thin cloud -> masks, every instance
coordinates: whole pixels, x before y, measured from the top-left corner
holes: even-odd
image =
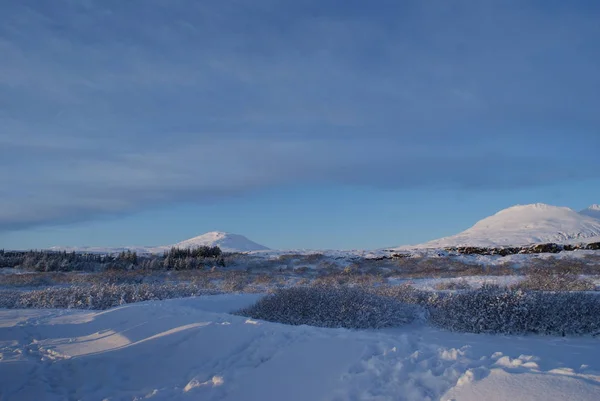
[[[341,11],[337,2],[276,2],[114,1],[62,1],[51,4],[24,1],[0,5],[0,187],[12,189],[0,198],[0,230],[96,218],[105,214],[126,213],[161,204],[194,201],[295,183],[410,188],[417,186],[457,186],[465,188],[499,188],[541,185],[600,177],[598,124],[600,55],[596,48],[600,33],[596,20],[598,10],[537,8],[519,4],[488,2],[450,6],[445,2],[349,2]]]

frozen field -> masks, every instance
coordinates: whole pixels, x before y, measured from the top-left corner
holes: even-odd
[[[65,310],[0,310],[0,400],[11,400],[342,400],[600,400],[600,339],[584,337],[502,336],[450,333],[420,324],[400,328],[374,331],[358,331],[282,325],[251,320],[227,313],[256,301],[259,295],[225,295],[132,304],[100,312]]]

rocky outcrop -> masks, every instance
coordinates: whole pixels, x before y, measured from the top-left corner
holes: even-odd
[[[505,256],[519,254],[559,253],[564,251],[587,250],[600,250],[600,242],[584,244],[567,244],[563,245],[554,243],[546,243],[527,246],[515,247],[472,247],[468,246],[462,247],[448,247],[444,249],[451,253],[467,255],[494,255]]]

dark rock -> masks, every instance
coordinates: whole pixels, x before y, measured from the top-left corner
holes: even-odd
[[[558,253],[562,251],[562,247],[557,244],[553,243],[547,243],[543,244],[537,244],[530,247],[529,248],[530,252],[527,253]]]
[[[407,258],[411,256],[410,254],[395,253],[391,255],[393,259],[394,258]]]

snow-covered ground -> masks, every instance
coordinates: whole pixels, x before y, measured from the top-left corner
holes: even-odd
[[[498,336],[452,333],[421,325],[375,331],[357,331],[285,325],[256,321],[227,313],[256,301],[258,295],[226,295],[139,303],[100,312],[65,310],[0,310],[0,399],[5,400],[261,400],[487,400],[600,400],[600,339],[527,336]]]

